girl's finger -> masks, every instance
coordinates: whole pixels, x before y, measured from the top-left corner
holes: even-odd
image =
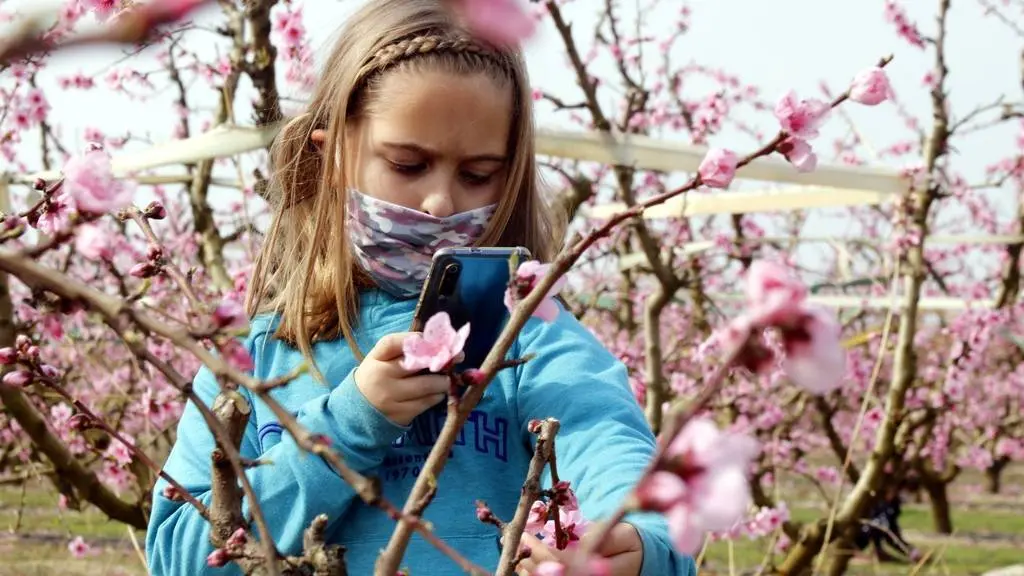
[[[397,381],[394,391],[394,397],[399,401],[419,401],[428,400],[439,394],[443,394],[449,392],[450,382],[448,376],[433,374],[414,376],[403,378]]]
[[[520,545],[529,547],[531,551],[530,556],[522,561],[517,567],[517,574],[529,576],[536,570],[539,565],[546,561],[553,561],[557,562],[561,561],[563,553],[549,546],[539,539],[530,534],[523,534]]]

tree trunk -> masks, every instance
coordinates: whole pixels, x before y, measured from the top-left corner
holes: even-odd
[[[829,576],[843,576],[846,572],[851,561],[855,554],[855,550],[852,539],[847,536],[838,539],[832,544],[830,558],[827,558],[828,562],[825,573]]]
[[[985,475],[986,481],[985,485],[987,494],[1000,494],[1002,485],[1001,482],[1001,476],[1009,460],[1005,458],[994,460],[992,465],[985,470]]]
[[[928,494],[931,506],[934,527],[935,531],[941,534],[952,534],[953,527],[950,504],[948,496],[947,484],[939,482],[926,482],[924,487]]]

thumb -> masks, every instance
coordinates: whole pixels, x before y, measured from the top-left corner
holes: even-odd
[[[394,333],[386,335],[379,340],[373,347],[368,355],[369,358],[379,361],[384,362],[395,360],[403,355],[403,347],[405,340],[412,334],[407,332],[401,333]]]

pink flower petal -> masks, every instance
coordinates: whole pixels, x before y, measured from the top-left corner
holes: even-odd
[[[680,502],[686,494],[686,484],[675,474],[664,471],[658,471],[646,478],[637,488],[637,495],[642,509],[656,511],[666,511]]]
[[[845,376],[846,366],[846,353],[842,346],[840,338],[840,327],[832,314],[819,307],[806,306],[801,329],[795,332],[784,332],[786,356],[783,362],[783,370],[795,384],[815,394],[824,394],[840,387]]]
[[[699,513],[700,525],[704,530],[717,531],[727,530],[737,522],[744,518],[751,504],[750,489],[744,468],[731,466],[717,469],[713,473],[706,475],[702,484]]]
[[[453,0],[453,5],[456,11],[462,15],[468,27],[472,33],[493,44],[502,45],[515,44],[532,35],[536,26],[533,20],[518,0]]]
[[[546,299],[540,303],[533,315],[546,322],[555,322],[559,314],[559,306],[553,299]]]
[[[669,534],[672,541],[677,550],[683,553],[693,555],[699,550],[703,537],[701,530],[694,523],[690,512],[685,505],[678,505],[669,510],[666,516],[669,528]]]

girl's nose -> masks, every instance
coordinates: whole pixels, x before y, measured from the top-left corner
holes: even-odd
[[[451,187],[454,185],[450,182],[445,182],[444,184],[430,191],[423,200],[420,207],[421,211],[438,218],[443,218],[453,215],[455,209]]]

